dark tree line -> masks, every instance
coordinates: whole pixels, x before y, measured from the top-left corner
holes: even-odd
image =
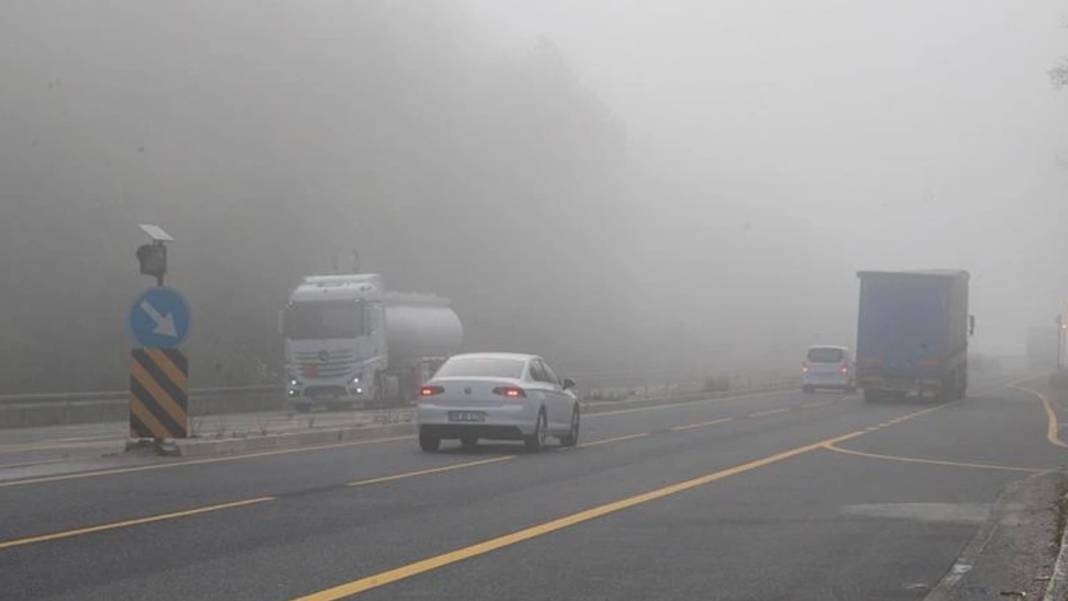
[[[137,3],[76,4],[62,12],[34,3],[22,3],[12,16],[20,25],[0,37],[0,73],[9,92],[0,96],[0,371],[3,391],[112,389],[124,386],[128,346],[122,319],[133,296],[150,281],[137,275],[132,251],[142,241],[137,222],[160,223],[178,239],[171,247],[172,283],[191,297],[196,326],[189,346],[195,385],[240,384],[259,380],[281,361],[275,314],[301,275],[331,271],[332,255],[344,269],[356,248],[364,270],[382,272],[394,289],[432,292],[451,297],[465,324],[469,348],[522,349],[554,355],[574,370],[604,369],[629,334],[635,310],[628,300],[626,203],[627,163],[624,129],[572,73],[551,43],[542,42],[517,55],[493,51],[483,43],[473,22],[447,2],[298,3],[269,8],[253,2],[226,7],[203,1],[151,7]]]

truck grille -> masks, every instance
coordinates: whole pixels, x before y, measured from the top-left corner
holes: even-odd
[[[294,357],[297,369],[303,377],[333,377],[344,376],[350,371],[353,360],[353,352],[349,350],[333,350],[331,351],[309,352],[295,352]]]

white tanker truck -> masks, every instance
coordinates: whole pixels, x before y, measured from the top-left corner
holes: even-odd
[[[285,339],[286,390],[290,402],[298,411],[306,411],[319,404],[333,408],[380,405],[390,401],[402,402],[416,398],[419,389],[445,359],[458,350],[462,342],[462,324],[447,299],[433,295],[387,292],[380,274],[309,276],[289,295],[289,303],[280,316],[280,330]]]

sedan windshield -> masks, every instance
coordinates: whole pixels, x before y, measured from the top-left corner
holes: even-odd
[[[482,357],[458,357],[448,360],[440,369],[434,377],[495,377],[517,379],[521,377],[525,363],[525,361],[517,359]]]

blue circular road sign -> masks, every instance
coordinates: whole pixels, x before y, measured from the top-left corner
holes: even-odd
[[[128,317],[128,324],[131,335],[138,345],[145,348],[174,348],[180,345],[188,335],[191,323],[191,315],[188,303],[178,291],[168,287],[154,287],[145,291],[135,300],[130,309]]]

